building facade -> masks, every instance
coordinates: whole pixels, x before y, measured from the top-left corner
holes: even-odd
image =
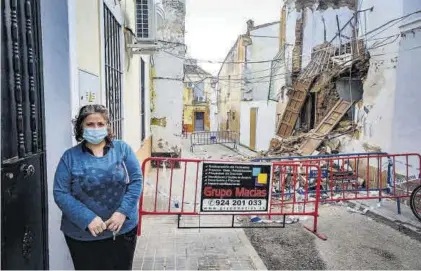
[[[109,108],[111,125],[117,138],[125,140],[137,154],[140,161],[150,156],[152,145],[151,117],[152,110],[150,101],[153,95],[153,88],[153,55],[162,44],[157,41],[155,28],[164,22],[163,2],[147,0],[128,1],[96,0],[57,1],[53,0],[8,0],[1,2],[2,51],[1,55],[2,135],[1,146],[2,168],[1,177],[2,191],[2,269],[73,269],[72,262],[63,235],[60,230],[61,212],[54,202],[52,192],[55,170],[63,152],[76,143],[73,137],[72,122],[81,106],[91,103],[103,104]],[[182,93],[182,81],[180,81],[180,102]]]
[[[280,25],[279,21],[269,23],[255,26],[253,21],[248,21],[247,25],[248,29],[246,35],[249,41],[245,47],[246,55],[244,65],[244,87],[242,90],[242,96],[240,108],[241,113],[240,120],[240,144],[254,151],[263,151],[268,149],[270,141],[272,137],[270,132],[275,130],[275,126],[276,120],[275,116],[277,103],[269,98],[270,83],[272,59],[275,57],[279,49],[279,37]]]
[[[406,153],[411,152],[421,153],[421,144],[417,138],[421,128],[421,113],[419,109],[417,110],[418,105],[421,95],[418,89],[421,84],[417,66],[418,60],[421,60],[421,14],[419,13],[408,17],[405,21],[400,24],[400,33],[402,37],[399,46],[399,52],[396,78],[397,76],[394,105],[394,111],[392,123],[391,148],[392,152]],[[404,1],[403,6],[403,16],[407,16],[415,11],[421,10],[421,3],[418,1]],[[418,172],[415,166],[409,169],[411,176]],[[405,164],[401,165],[403,171],[406,170]],[[413,161],[415,164],[420,161]]]
[[[243,74],[245,55],[245,47],[246,41],[243,35],[240,35],[223,62],[217,76],[218,83],[217,88],[218,121],[219,131],[231,131],[239,134],[240,130],[240,106],[242,94],[243,82]]]
[[[404,97],[417,97],[415,92],[409,96],[400,92],[412,93],[416,81],[410,73],[416,70],[410,63],[409,59],[417,58],[419,50],[417,46],[419,25],[419,14],[414,11],[420,10],[417,1],[392,1],[386,5],[381,1],[308,1],[295,0],[286,2],[281,12],[281,31],[279,55],[280,63],[273,61],[270,92],[270,97],[277,101],[277,135],[283,139],[307,133],[323,137],[329,134],[343,120],[353,123],[352,134],[340,135],[342,152],[356,152],[375,151],[396,152],[419,151],[409,138],[414,133],[419,113],[410,111],[412,101]],[[300,147],[301,154],[311,154],[321,144],[322,140],[305,140]],[[279,79],[275,74],[282,74]]]
[[[183,103],[183,90],[184,86],[183,77],[183,72],[186,50],[184,43],[185,31],[185,0],[162,0],[162,4],[165,15],[161,25],[157,29],[157,40],[160,44],[159,49],[151,57],[151,109],[151,129],[153,137],[152,142],[152,156],[160,156],[181,157],[181,147]]]
[[[217,78],[218,82],[217,91],[217,117],[220,130],[229,130],[237,133],[240,144],[252,150],[259,151],[267,149],[272,137],[272,132],[266,133],[262,133],[259,131],[275,131],[275,123],[276,101],[268,101],[269,95],[271,68],[271,61],[277,53],[279,48],[279,21],[255,26],[253,20],[247,21],[247,30],[245,34],[240,35],[222,64]]]
[[[205,131],[210,131],[210,101],[212,76],[197,65],[197,62],[192,62],[190,59],[184,66],[184,80],[183,103],[183,130],[187,133]]]

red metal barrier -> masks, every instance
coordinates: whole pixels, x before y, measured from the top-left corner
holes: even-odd
[[[409,153],[405,154],[384,154],[365,156],[348,156],[311,159],[305,159],[297,161],[290,161],[291,164],[302,163],[316,165],[322,169],[321,177],[322,181],[322,187],[321,192],[325,202],[334,201],[381,199],[389,198],[398,200],[409,197],[414,187],[421,184],[421,155],[416,153]],[[313,171],[304,177],[311,179]]]
[[[141,235],[143,216],[148,215],[180,215],[184,216],[201,215],[225,215],[246,216],[255,215],[271,217],[283,216],[285,224],[285,216],[308,216],[313,217],[313,227],[304,227],[325,241],[326,237],[318,233],[317,229],[318,209],[321,196],[321,171],[319,166],[305,163],[293,164],[281,162],[275,163],[246,163],[227,161],[205,161],[197,159],[165,158],[152,157],[143,161],[142,168],[145,178],[145,187],[152,187],[152,189],[144,189],[139,204],[139,220],[138,235]],[[216,185],[212,187],[212,182],[207,182],[207,176],[211,176],[209,172],[213,170],[213,164],[220,169],[226,167],[226,175],[217,181],[228,180],[224,187]],[[288,187],[290,200],[277,200],[272,197],[272,183],[277,183],[283,198]],[[302,177],[310,174],[310,170],[315,170],[317,174],[312,183],[303,182]],[[253,185],[239,186],[241,179],[254,178]],[[157,166],[149,175],[145,170],[147,163],[153,163]],[[244,172],[240,173],[235,167],[245,167]],[[175,162],[181,165],[179,169],[174,168]],[[232,198],[232,194],[243,198],[238,199]],[[235,175],[244,174],[235,180]],[[219,207],[216,212],[210,209]],[[211,207],[210,202],[218,207]],[[154,179],[153,183],[148,181]],[[238,181],[236,185],[231,184]],[[215,197],[210,199],[205,197]]]

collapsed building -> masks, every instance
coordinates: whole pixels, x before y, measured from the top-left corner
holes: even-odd
[[[416,138],[421,115],[415,101],[419,99],[417,68],[414,62],[421,57],[419,43],[421,28],[419,11],[421,4],[415,1],[398,1],[385,5],[383,1],[366,1],[361,4],[357,1],[309,0],[287,0],[281,12],[279,52],[272,61],[269,100],[277,101],[277,119],[275,135],[270,143],[269,150],[258,155],[273,157],[285,160],[286,156],[303,156],[343,152],[348,153],[375,152],[383,154],[373,159],[353,159],[349,164],[359,186],[375,187],[379,189],[393,188],[395,195],[408,194],[420,180],[420,161],[417,154],[421,151],[419,142]],[[386,153],[413,153],[393,156]],[[299,161],[297,157],[286,158]]]
[[[310,63],[294,80],[293,87],[286,93],[288,101],[278,125],[277,134],[278,138],[272,139],[270,153],[275,154],[292,153],[306,155],[312,154],[332,132],[342,134],[354,132],[356,127],[352,124],[352,112],[351,107],[361,100],[363,92],[363,80],[367,73],[369,65],[369,54],[364,51],[362,41],[358,45],[358,53],[353,53],[351,43],[345,44],[342,48],[337,48],[327,43],[314,48],[314,52]]]
[[[358,140],[361,134],[361,116],[356,116],[363,109],[366,115],[376,105],[364,103],[365,96],[371,95],[374,77],[388,68],[384,61],[379,64],[379,56],[375,54],[374,58],[370,56],[387,45],[388,37],[371,40],[367,38],[367,15],[373,13],[374,7],[362,7],[355,1],[287,0],[281,12],[280,43],[279,52],[272,62],[272,67],[269,100],[276,100],[278,104],[275,137],[271,140],[269,149],[264,155],[268,156],[290,155],[309,155],[318,153],[317,149],[330,152],[341,151],[340,140],[332,140],[344,135]],[[362,142],[359,151],[380,151],[380,147],[367,142]],[[396,56],[391,56],[390,64],[395,60]],[[365,18],[365,23],[361,22],[361,17]],[[363,25],[366,31],[361,31]],[[367,81],[371,82],[369,87]]]

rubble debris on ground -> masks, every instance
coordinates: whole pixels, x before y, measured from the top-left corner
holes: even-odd
[[[291,156],[298,156],[302,155],[301,146],[304,141],[309,138],[317,138],[313,133],[313,129],[310,132],[292,136],[284,139],[276,135],[271,141],[269,150],[260,154],[256,157]],[[320,146],[312,155],[334,154],[340,152],[341,145],[341,141],[339,139],[340,136],[347,135],[352,136],[357,129],[355,124],[348,120],[340,122],[327,136],[323,138],[322,144]]]

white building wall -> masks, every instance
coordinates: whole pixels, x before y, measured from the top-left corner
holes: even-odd
[[[275,123],[276,119],[275,115],[276,109],[276,102],[270,101],[253,101],[249,102],[243,101],[241,103],[241,115],[240,138],[240,144],[249,147],[250,143],[250,108],[258,108],[257,112],[256,129],[256,151],[264,151],[268,149],[275,130]]]
[[[151,115],[155,122],[151,122],[151,128],[153,137],[152,144],[152,152],[158,152],[179,153],[181,150],[182,116],[183,108],[183,70],[185,50],[184,46],[181,45],[177,46],[170,46],[171,48],[164,49],[164,52],[158,52],[153,55],[153,64],[155,71],[154,83],[156,96],[154,100],[154,109]],[[185,0],[176,0],[174,1],[163,1],[163,8],[165,12],[165,19],[162,25],[158,28],[157,35],[158,39],[180,44],[184,44],[185,20]]]
[[[73,135],[71,121],[74,116],[72,114],[72,95],[75,91],[72,89],[71,64],[75,62],[71,55],[69,41],[74,38],[73,33],[69,33],[69,27],[74,24],[73,17],[69,17],[74,14],[74,2],[70,1],[41,0],[40,6],[41,8],[43,63],[43,79],[45,106],[45,124],[47,168],[48,198],[48,204],[49,266],[51,270],[64,269],[73,269],[73,264],[63,235],[60,230],[61,220],[61,211],[54,202],[53,193],[54,174],[58,163],[64,151],[73,145]],[[68,13],[71,8],[71,14]]]
[[[154,105],[155,109],[152,113],[152,118],[159,119],[161,120],[159,124],[152,123],[151,130],[152,128],[153,139],[152,152],[177,152],[181,145],[183,99],[183,60],[165,53],[158,53],[153,56],[153,59],[156,73],[156,77],[162,77],[171,78],[175,80],[159,79],[154,80],[156,96]]]
[[[151,57],[147,55],[141,55],[141,57],[145,63],[145,102],[144,100],[145,108],[145,123],[144,128],[145,126],[145,139],[147,139],[151,137],[151,125],[150,127],[151,114],[150,99],[151,101],[150,92],[150,71],[151,65],[150,60],[151,62]],[[142,102],[141,99],[140,102]],[[139,80],[140,82],[140,77]]]
[[[399,55],[397,69],[397,75],[394,105],[394,112],[392,121],[391,152],[398,153],[421,153],[421,142],[418,137],[421,133],[421,111],[419,107],[421,96],[420,88],[421,80],[419,69],[419,63],[421,63],[421,16],[414,16],[413,18],[402,25],[401,30],[403,35],[400,45]],[[413,166],[409,168],[409,175],[419,175],[419,158],[413,157],[407,163]],[[421,9],[421,2],[416,3],[408,1],[407,5],[411,7],[408,12]],[[400,164],[400,171],[405,173],[406,169],[405,165],[406,161]]]
[[[264,60],[269,60],[273,59],[279,50],[279,23],[277,23],[272,25],[260,28],[250,31],[252,41],[252,45],[248,46],[246,50],[250,50],[247,61],[250,62],[256,62]],[[250,71],[249,77],[252,82],[252,98],[254,101],[267,100],[268,98],[271,64],[270,60],[261,63],[252,63],[248,64]]]
[[[367,143],[371,145],[380,147],[384,151],[391,152],[392,129],[396,83],[396,70],[398,57],[399,43],[399,37],[396,38],[392,35],[399,35],[399,23],[384,27],[379,31],[366,35],[369,32],[389,21],[403,16],[403,3],[400,1],[388,1],[387,6],[384,0],[363,1],[360,11],[374,6],[373,12],[370,11],[360,14],[360,37],[364,37],[366,45],[369,49],[370,57],[370,67],[364,84],[363,105],[361,108],[356,108],[355,116],[360,128],[360,139],[352,141],[352,143],[347,145],[344,151],[354,151],[358,152],[363,151],[362,143]],[[383,38],[393,36],[386,40]]]
[[[286,24],[286,30],[285,53],[285,68],[287,71],[287,73],[289,76],[292,70],[292,61],[293,51],[296,39],[296,23],[297,19],[301,18],[302,14],[301,12],[297,12],[295,7],[295,3],[294,2],[287,4],[286,11],[287,15]]]
[[[140,55],[133,55],[130,50],[126,50],[128,45],[124,44],[123,57],[124,80],[123,91],[123,107],[124,115],[123,138],[135,151],[139,150],[141,145],[141,128],[140,115],[141,111],[140,104]],[[136,29],[135,21],[136,23],[135,1],[124,0],[120,2],[120,6],[123,11],[125,11],[123,25],[132,29]]]

